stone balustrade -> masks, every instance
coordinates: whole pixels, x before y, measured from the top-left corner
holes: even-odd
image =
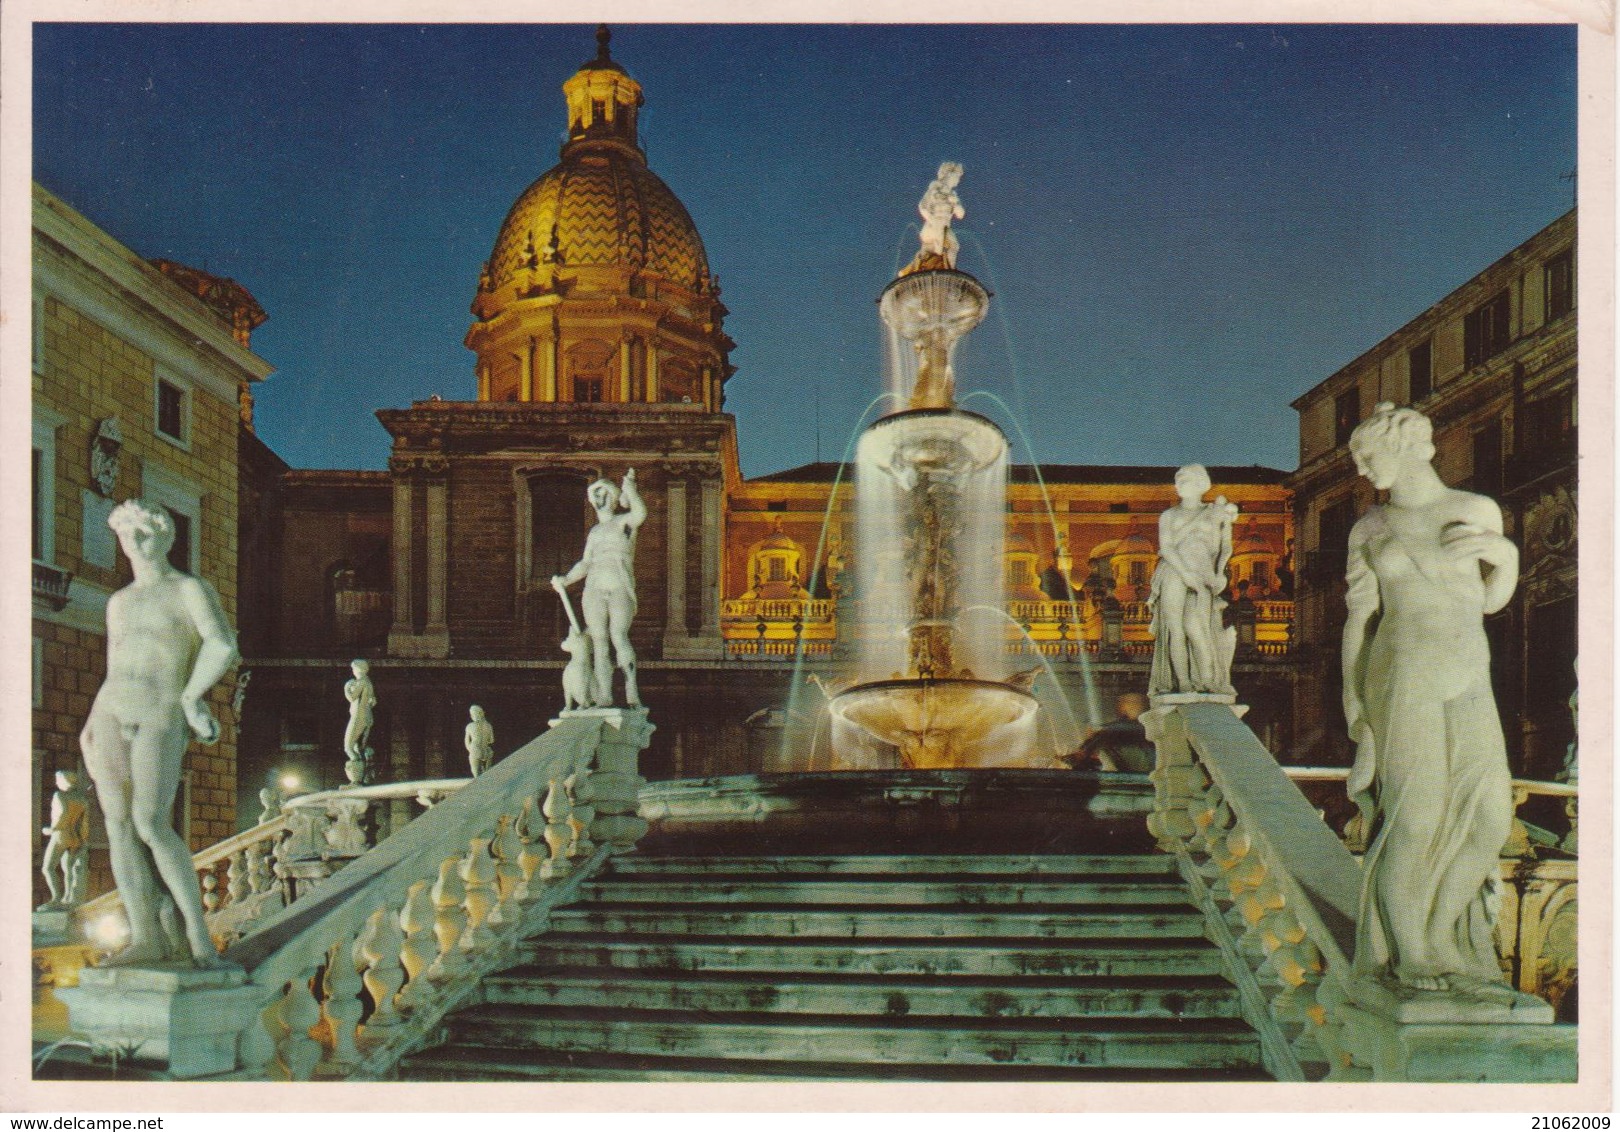
[[[1208,702],[1155,707],[1141,718],[1158,752],[1154,771],[1155,807],[1148,826],[1163,851],[1173,853],[1189,890],[1203,909],[1211,936],[1221,947],[1244,1006],[1244,1017],[1260,1034],[1267,1068],[1281,1080],[1572,1080],[1574,1070],[1572,1028],[1546,1024],[1472,1022],[1409,1022],[1400,1014],[1378,1017],[1354,998],[1360,988],[1353,965],[1361,872],[1356,857],[1238,716],[1242,709]],[[1502,909],[1513,943],[1505,949],[1520,989],[1573,981],[1573,966],[1520,961],[1528,944],[1538,956],[1567,936],[1573,957],[1574,909],[1573,862],[1561,861],[1569,877],[1538,876]],[[1324,768],[1293,768],[1301,782],[1338,773]],[[1504,872],[1523,870],[1524,862],[1508,857]]]
[[[572,898],[578,885],[611,853],[629,850],[647,827],[635,813],[640,785],[636,762],[652,731],[643,710],[595,709],[566,717],[320,885],[315,891],[258,924],[223,955],[244,970],[252,1008],[243,1011],[232,1078],[273,1080],[376,1079],[428,1035],[444,1013],[475,991],[478,979],[507,961],[520,939],[544,928],[549,909]]]

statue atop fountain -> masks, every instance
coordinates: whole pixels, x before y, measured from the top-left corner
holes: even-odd
[[[895,747],[906,769],[931,769],[1002,764],[1024,749],[1037,703],[1027,690],[1028,676],[1008,677],[1001,558],[1005,529],[1007,443],[991,420],[956,407],[952,355],[961,338],[984,320],[990,295],[976,279],[954,267],[958,245],[949,224],[965,215],[957,192],[962,166],[947,161],[918,206],[924,219],[919,254],[882,293],[879,312],[890,333],[892,412],[867,428],[856,451],[858,668],[855,680],[830,698],[834,720],[857,729],[833,746],[855,752],[870,737]]]

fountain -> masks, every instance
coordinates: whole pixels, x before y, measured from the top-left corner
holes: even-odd
[[[957,269],[949,221],[963,214],[955,192],[961,167],[947,162],[919,205],[924,221],[919,254],[882,293],[878,309],[891,334],[891,397],[901,407],[867,427],[856,448],[858,664],[856,679],[831,695],[835,756],[846,765],[859,765],[865,737],[897,747],[905,769],[926,770],[1015,764],[1028,749],[1037,702],[1027,689],[1035,670],[1008,678],[1000,557],[1005,533],[1007,443],[1000,429],[985,417],[956,407],[953,353],[963,337],[984,319],[991,296],[973,276]]]

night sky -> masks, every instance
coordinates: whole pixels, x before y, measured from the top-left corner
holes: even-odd
[[[1576,156],[1575,33],[1571,27],[672,26],[615,26],[612,53],[645,87],[642,138],[651,165],[693,214],[723,287],[738,372],[727,387],[749,476],[837,457],[882,381],[876,295],[915,250],[916,202],[942,159],[965,164],[960,264],[996,293],[991,315],[958,356],[959,387],[1004,397],[1044,462],[1296,466],[1298,426],[1288,403],[1570,208]],[[473,355],[461,345],[479,272],[512,200],[556,160],[564,125],[560,84],[595,51],[590,26],[35,25],[35,178],[143,256],[172,258],[243,283],[271,315],[253,345],[278,371],[257,390],[259,434],[294,467],[383,467],[389,440],[372,412],[428,397],[473,398]]]

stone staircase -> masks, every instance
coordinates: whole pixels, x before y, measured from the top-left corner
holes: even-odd
[[[1258,1037],[1240,1018],[1237,995],[1168,856],[884,856],[733,858],[629,855],[617,859],[583,891],[584,901],[551,914],[551,930],[526,942],[518,964],[484,980],[478,1002],[446,1017],[436,1045],[406,1058],[397,1071],[401,1080],[797,1080],[1099,1081],[1264,1080]]]

